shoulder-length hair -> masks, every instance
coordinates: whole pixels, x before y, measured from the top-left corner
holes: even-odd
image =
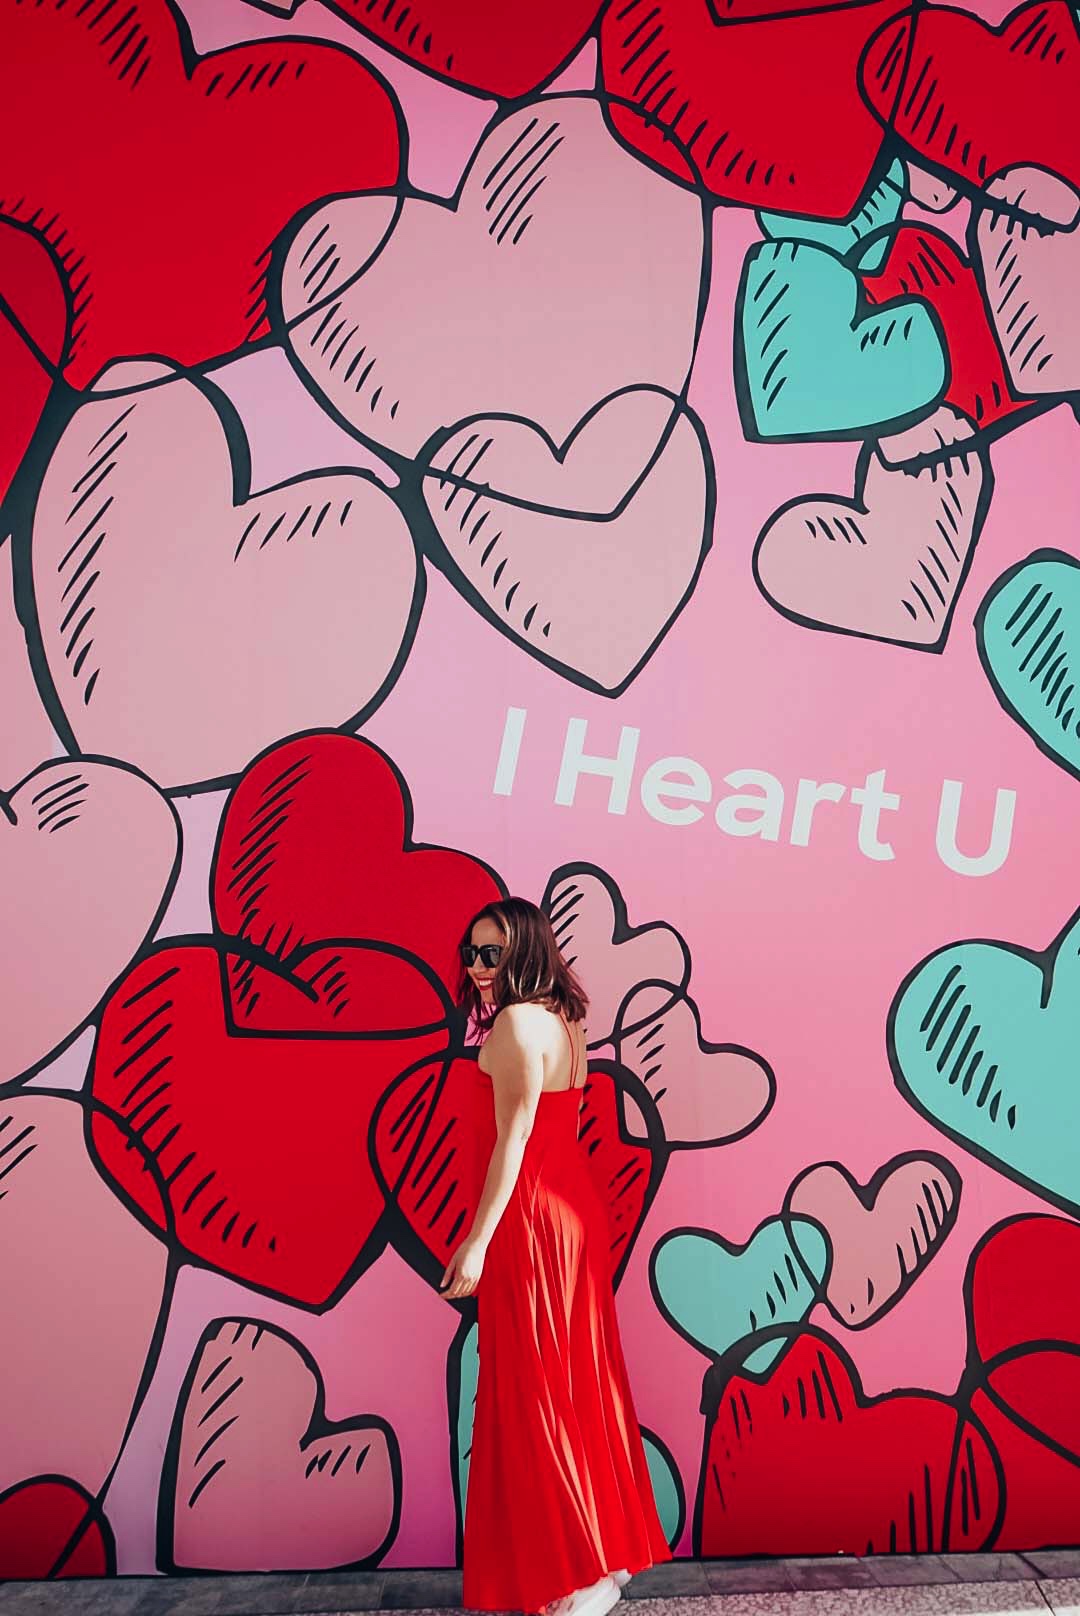
[[[549,918],[542,909],[525,899],[511,897],[485,906],[472,917],[461,938],[462,946],[470,943],[474,926],[483,919],[491,919],[503,932],[507,940],[492,984],[493,1002],[485,1006],[459,955],[458,1005],[483,1033],[489,1030],[499,1010],[514,1003],[543,1002],[572,1023],[584,1020],[589,1000],[573,971],[564,959]]]

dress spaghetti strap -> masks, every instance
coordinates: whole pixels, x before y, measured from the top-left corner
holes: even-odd
[[[560,1015],[560,1020],[566,1032],[571,1048],[571,1068],[569,1089],[572,1090],[578,1087],[576,1081],[578,1061],[578,1054],[576,1042],[570,1030],[569,1024],[565,1017]]]

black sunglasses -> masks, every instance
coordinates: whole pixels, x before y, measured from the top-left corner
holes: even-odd
[[[478,956],[486,968],[493,969],[498,965],[504,950],[503,945],[492,944],[479,946],[468,944],[462,944],[460,950],[461,957],[466,968],[472,968]]]

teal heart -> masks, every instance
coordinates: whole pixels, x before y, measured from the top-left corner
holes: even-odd
[[[649,1432],[642,1428],[641,1433],[657,1510],[667,1543],[673,1550],[681,1534],[685,1521],[685,1498],[680,1477],[673,1458]]]
[[[706,1231],[678,1231],[662,1239],[654,1250],[652,1261],[653,1286],[661,1309],[673,1327],[708,1355],[719,1358],[745,1339],[749,1349],[742,1366],[755,1373],[768,1368],[785,1348],[785,1340],[771,1340],[754,1350],[749,1343],[760,1328],[800,1322],[806,1317],[824,1283],[829,1261],[826,1239],[819,1227],[808,1219],[775,1217],[764,1222],[745,1245],[739,1248]]]
[[[1080,1023],[1080,918],[1074,920],[1045,957],[1035,959],[1002,943],[962,941],[927,958],[900,989],[890,1013],[889,1045],[897,1087],[909,1102],[962,1145],[1034,1191],[1071,1210],[1080,1210],[1080,1088],[1076,1076]]]
[[[453,1427],[459,1519],[463,1522],[465,1501],[467,1494],[479,1363],[477,1326],[475,1322],[451,1348],[451,1372],[449,1378],[452,1399],[456,1396],[450,1411]]]
[[[848,256],[871,232],[896,223],[906,195],[906,174],[902,160],[895,159],[886,174],[864,194],[848,219],[836,221],[802,218],[771,212],[758,212],[757,219],[762,233],[772,241],[802,241],[827,249],[842,258]],[[876,273],[884,261],[889,247],[889,240],[884,237],[868,249],[865,259],[860,258],[859,267],[863,273]]]
[[[464,1334],[460,1334],[450,1349],[450,1373],[448,1378],[451,1397],[450,1415],[454,1434],[453,1448],[456,1465],[456,1488],[459,1525],[463,1525],[465,1501],[467,1497],[479,1363],[477,1326],[473,1324]],[[685,1501],[681,1481],[673,1459],[652,1434],[643,1429],[641,1433],[658,1512],[669,1545],[673,1546],[681,1534],[685,1520]]]
[[[987,595],[976,616],[976,633],[982,660],[999,701],[1033,738],[1040,749],[1071,772],[1080,776],[1080,563],[1058,551],[1040,551],[997,581]]]
[[[928,304],[916,298],[897,299],[878,308],[867,305],[855,272],[828,251],[805,242],[761,242],[748,253],[738,300],[737,339],[741,401],[747,431],[762,439],[856,438],[898,427],[930,410],[943,396],[948,370],[944,348]]]

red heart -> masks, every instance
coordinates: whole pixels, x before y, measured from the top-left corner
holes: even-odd
[[[707,1431],[700,1505],[700,1555],[756,1555],[775,1551],[778,1521],[783,1523],[785,1552],[800,1554],[960,1551],[980,1548],[990,1540],[997,1522],[1000,1486],[995,1456],[978,1428],[961,1417],[951,1402],[928,1393],[896,1392],[871,1400],[864,1396],[853,1365],[826,1335],[811,1330],[800,1335],[764,1380],[738,1372],[722,1377],[719,1365],[706,1380],[710,1417]]]
[[[856,70],[867,41],[894,11],[887,0],[863,0],[843,6],[823,6],[810,0],[770,11],[767,0],[625,0],[608,8],[600,30],[602,83],[611,95],[629,100],[656,121],[649,126],[627,108],[613,105],[609,117],[622,138],[658,166],[723,198],[745,205],[830,218],[848,217],[863,191],[881,146],[882,131],[861,100]]]
[[[969,1322],[973,1359],[981,1383],[972,1398],[972,1411],[985,1423],[1000,1454],[1006,1479],[1006,1509],[999,1546],[1012,1547],[1071,1541],[1080,1512],[1080,1298],[1071,1279],[1080,1264],[1080,1225],[1055,1216],[1024,1216],[998,1226],[975,1254],[969,1273]]]
[[[21,1482],[0,1495],[0,1579],[99,1578],[116,1574],[115,1547],[111,1528],[95,1501],[85,1490],[66,1477],[50,1476]]]
[[[403,1224],[398,1236],[399,1250],[423,1276],[435,1284],[475,1215],[487,1159],[477,1108],[485,1103],[483,1085],[490,1082],[470,1057],[446,1063],[428,1062],[402,1077],[387,1094],[373,1124],[372,1149],[376,1170],[388,1199],[395,1203]],[[583,1091],[578,1134],[596,1188],[608,1210],[613,1278],[620,1277],[665,1165],[655,1108],[646,1097],[645,1108],[655,1121],[650,1130],[651,1148],[624,1142],[619,1130],[617,1069],[605,1063],[594,1063]]]
[[[5,498],[35,432],[52,388],[54,371],[64,360],[68,329],[68,307],[57,266],[48,249],[26,229],[0,221],[0,374],[5,379],[0,394],[0,505]]]
[[[21,0],[0,0],[0,149],[4,154],[0,213],[31,224],[53,246],[65,269],[74,303],[74,328],[67,377],[76,387],[88,383],[107,361],[118,356],[161,354],[189,366],[227,352],[267,332],[265,284],[273,241],[299,210],[325,195],[392,185],[400,173],[400,139],[395,106],[381,82],[349,51],[305,40],[242,44],[198,58],[183,20],[164,0],[144,0],[125,9],[118,0],[89,5],[24,5]]]
[[[1000,170],[1021,164],[1045,168],[1076,185],[1080,180],[1080,44],[1076,20],[1068,0],[1036,0],[1019,8],[996,29],[968,11],[933,4],[890,21],[870,44],[860,70],[864,95],[877,116],[926,161],[980,188]]]
[[[863,287],[871,304],[883,304],[897,297],[917,296],[927,301],[940,317],[952,373],[944,399],[984,429],[1013,413],[1032,407],[1012,391],[974,270],[948,236],[930,227],[902,226],[892,240],[887,258],[879,273],[863,276]]]
[[[501,895],[497,878],[476,860],[446,849],[414,849],[411,844],[412,813],[405,786],[383,754],[367,743],[333,731],[302,736],[273,748],[249,768],[233,792],[223,824],[212,875],[213,904],[220,928],[280,957],[314,939],[367,938],[406,949],[432,967],[451,991],[457,979],[457,945],[472,914]]]
[[[134,967],[113,992],[102,1016],[91,1073],[94,1097],[122,1115],[155,1157],[168,1192],[176,1243],[195,1259],[263,1290],[313,1308],[326,1305],[354,1274],[383,1210],[384,1201],[366,1164],[371,1117],[384,1090],[404,1067],[446,1045],[444,1004],[429,982],[407,959],[373,948],[317,947],[282,975],[206,944],[161,947]],[[155,1178],[119,1127],[95,1112],[91,1136],[102,1167],[153,1228],[165,1227]]]
[[[506,4],[506,0],[426,0],[422,14],[405,4],[373,5],[367,0],[329,0],[335,9],[386,47],[429,72],[448,81],[505,98],[521,97],[555,75],[578,49],[596,17],[599,0],[549,0],[543,5]]]

